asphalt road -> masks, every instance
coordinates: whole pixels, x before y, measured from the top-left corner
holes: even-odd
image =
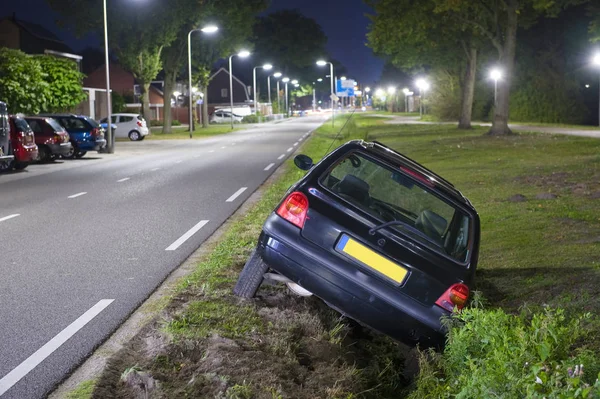
[[[0,175],[0,397],[22,399],[44,397],[117,328],[151,293],[157,286],[213,233],[273,171],[293,153],[308,133],[325,121],[323,116],[301,118],[206,139],[132,142],[117,143],[115,155],[89,153],[85,158],[48,165],[32,165],[26,171]]]

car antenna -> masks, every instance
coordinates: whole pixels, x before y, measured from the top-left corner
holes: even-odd
[[[328,154],[332,146],[346,126],[350,120],[353,116],[356,110],[354,109],[353,109],[350,115],[341,128],[337,134],[332,141],[329,147],[325,153],[324,156]]]

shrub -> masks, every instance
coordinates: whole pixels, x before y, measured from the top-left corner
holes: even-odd
[[[181,122],[178,120],[173,120],[172,122],[172,126],[181,126]]]
[[[588,314],[569,318],[562,309],[548,309],[534,314],[525,311],[520,315],[507,314],[502,309],[486,310],[479,308],[464,309],[450,324],[450,331],[444,352],[440,354],[430,353],[421,357],[421,370],[416,385],[416,390],[410,395],[410,399],[425,398],[489,398],[493,397],[514,398],[600,398],[600,385],[598,372],[599,362],[596,355],[584,349],[574,349],[576,343],[581,344],[588,337],[582,324],[592,316]]]
[[[258,117],[256,114],[253,114],[245,116],[244,117],[242,120],[242,123],[258,123]]]
[[[150,126],[154,127],[161,126],[163,125],[163,121],[159,120],[151,120],[150,122]]]
[[[434,73],[432,77],[432,89],[430,93],[425,94],[424,99],[424,105],[429,113],[439,120],[446,121],[455,121],[459,119],[461,107],[461,89],[458,76],[446,70],[439,70]]]

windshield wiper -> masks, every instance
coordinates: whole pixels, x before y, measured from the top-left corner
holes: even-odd
[[[368,233],[373,236],[380,229],[392,226],[400,225],[431,243],[438,247],[442,247],[440,244],[424,233],[416,228],[409,225],[405,222],[398,220],[393,220],[376,226],[370,229]]]

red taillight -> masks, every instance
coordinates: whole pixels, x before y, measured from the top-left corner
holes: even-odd
[[[17,142],[24,144],[25,142],[26,134],[24,132],[20,131],[17,134]]]
[[[138,126],[141,127],[142,127],[142,122],[138,120],[137,123]]]
[[[61,136],[62,135],[56,134],[54,136],[54,143],[56,144],[60,144],[63,140]]]
[[[298,227],[302,229],[306,218],[309,204],[306,196],[300,192],[292,192],[283,202],[276,213],[281,217]]]
[[[102,130],[98,128],[95,128],[91,130],[91,136],[100,137],[104,136],[103,135],[103,130]]]
[[[461,283],[452,285],[436,302],[436,306],[437,305],[452,313],[455,307],[460,310],[464,307],[469,297],[470,293],[469,287],[464,284]]]
[[[435,186],[433,182],[431,181],[425,176],[420,173],[417,172],[405,167],[401,167],[400,169],[404,172],[406,173],[427,185],[431,187]]]

